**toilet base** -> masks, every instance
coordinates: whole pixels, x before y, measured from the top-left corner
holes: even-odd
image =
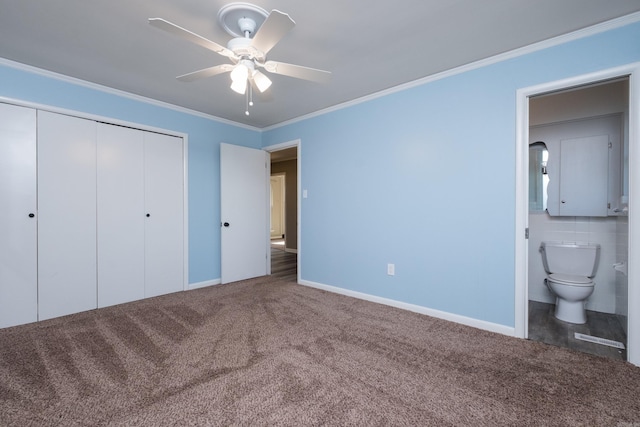
[[[587,321],[584,301],[568,301],[560,298],[556,298],[555,317],[560,320],[566,322],[576,324],[583,324]]]

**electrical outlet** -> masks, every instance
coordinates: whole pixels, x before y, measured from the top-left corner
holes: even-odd
[[[388,264],[387,267],[387,274],[391,276],[395,275],[395,265],[393,264]]]

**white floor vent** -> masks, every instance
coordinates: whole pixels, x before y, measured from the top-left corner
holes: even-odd
[[[583,334],[575,332],[574,334],[575,338],[579,340],[586,341],[611,347],[613,347],[621,349],[625,349],[625,345],[623,343],[616,341],[598,337]]]

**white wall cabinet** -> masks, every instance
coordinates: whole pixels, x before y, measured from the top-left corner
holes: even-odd
[[[159,295],[184,289],[184,151],[182,138],[119,126],[71,116],[4,104],[0,104],[0,229],[0,327],[6,327]]]
[[[618,214],[622,191],[622,118],[619,114],[530,127],[530,143],[543,142],[549,153],[546,168],[549,180],[547,188],[547,212],[553,216],[610,216]]]
[[[32,109],[0,103],[0,328],[37,321],[37,261],[36,174],[36,111]]]
[[[565,139],[560,141],[560,159],[559,194],[560,201],[559,205],[559,216],[607,216],[609,160],[609,135],[597,135],[587,137]]]

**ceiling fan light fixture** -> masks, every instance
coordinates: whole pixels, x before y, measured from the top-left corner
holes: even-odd
[[[240,94],[245,94],[247,86],[247,81],[249,74],[249,69],[243,62],[238,63],[230,73],[231,81],[232,79],[231,89]]]
[[[258,90],[262,93],[268,89],[271,86],[272,82],[266,75],[256,70],[253,75],[253,79]]]
[[[245,79],[245,81],[239,80],[235,80],[237,81],[232,81],[232,83],[230,86],[231,89],[237,93],[242,95],[246,93],[247,83]]]

